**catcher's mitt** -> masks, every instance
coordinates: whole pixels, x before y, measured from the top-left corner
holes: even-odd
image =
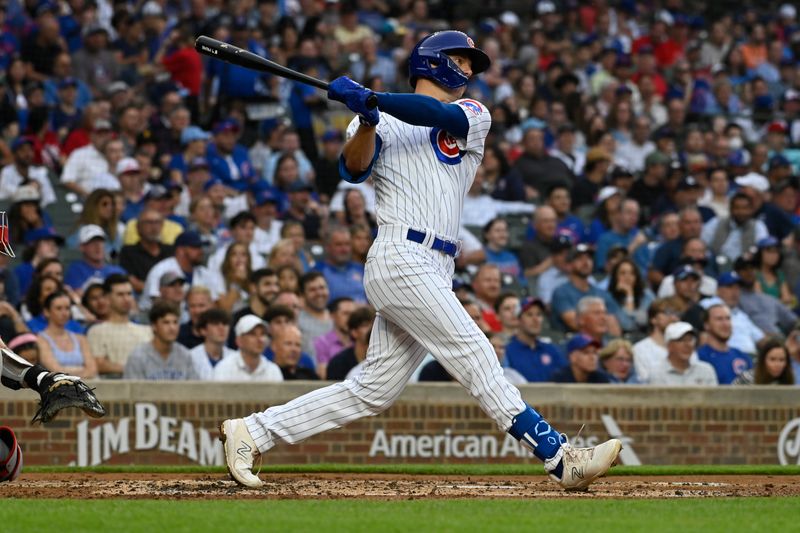
[[[44,423],[52,421],[63,408],[76,407],[81,409],[88,415],[95,418],[103,417],[107,412],[100,403],[92,391],[80,378],[60,373],[49,373],[42,380],[40,388],[40,400],[39,407],[32,420],[33,423],[37,422]]]

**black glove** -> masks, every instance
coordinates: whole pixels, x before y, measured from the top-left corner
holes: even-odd
[[[80,378],[60,373],[51,372],[44,377],[40,385],[40,400],[39,407],[31,422],[37,422],[45,423],[53,420],[62,409],[72,407],[80,408],[88,415],[94,418],[100,418],[106,414],[106,410],[100,403],[92,391]]]

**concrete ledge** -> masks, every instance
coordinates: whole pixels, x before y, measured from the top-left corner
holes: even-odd
[[[800,405],[800,387],[754,386],[730,387],[669,387],[538,384],[519,387],[524,399],[533,406],[554,405],[581,407],[644,407],[648,406],[693,407],[795,407]],[[314,382],[297,382],[273,384],[202,382],[92,381],[91,386],[96,387],[96,395],[103,401],[131,401],[196,402],[217,400],[227,402],[262,402],[266,405],[284,403],[305,393],[330,384]],[[399,401],[440,405],[462,404],[474,401],[460,385],[450,383],[410,384],[403,393]],[[14,391],[0,386],[0,401],[35,399],[39,396],[30,390]]]

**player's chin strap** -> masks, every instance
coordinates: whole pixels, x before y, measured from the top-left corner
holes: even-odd
[[[10,242],[10,235],[8,217],[6,211],[0,211],[0,253],[9,257],[14,258],[16,257]]]

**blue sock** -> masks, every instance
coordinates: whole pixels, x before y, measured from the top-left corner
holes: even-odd
[[[544,462],[556,456],[562,444],[562,436],[535,410],[529,405],[526,410],[514,417],[509,433],[532,451],[536,457]],[[552,473],[560,478],[562,473],[563,467],[560,461]]]

